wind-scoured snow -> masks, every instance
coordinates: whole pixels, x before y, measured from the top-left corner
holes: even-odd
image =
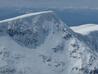
[[[75,26],[71,27],[71,28],[73,31],[84,35],[89,33],[93,31],[98,31],[98,25],[94,24],[83,24],[85,25]]]

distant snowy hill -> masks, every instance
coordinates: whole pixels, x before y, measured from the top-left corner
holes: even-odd
[[[96,24],[83,24],[85,25],[75,26],[71,27],[72,30],[76,32],[81,34],[86,35],[92,32],[97,31],[98,31],[98,25]]]
[[[15,17],[15,18],[8,19],[6,20],[0,21],[0,74],[85,74],[98,73],[98,57],[97,53],[98,52],[92,51],[96,49],[92,47],[94,46],[93,45],[91,46],[88,45],[87,41],[85,41],[85,37],[81,35],[76,33],[72,30],[59,19],[59,17],[52,11],[42,11],[44,12],[31,13]]]

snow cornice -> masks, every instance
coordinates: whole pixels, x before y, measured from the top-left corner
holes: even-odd
[[[49,13],[52,13],[54,11],[41,11],[43,12],[38,12],[25,14],[15,17],[3,20],[0,21],[0,23],[6,22],[10,22],[10,21],[19,19],[32,16],[37,15]]]

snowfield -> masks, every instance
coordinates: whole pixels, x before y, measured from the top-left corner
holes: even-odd
[[[85,37],[80,34],[76,33],[81,31],[84,30],[83,26],[81,30],[75,27],[70,29],[67,25],[65,25],[57,15],[52,11],[44,11],[42,12],[32,13],[19,16],[9,19],[1,21],[0,22],[0,74],[97,74],[98,72],[98,58],[96,50],[98,50],[96,45],[98,45],[96,42],[95,46],[90,43],[93,42],[86,39],[88,37]],[[95,29],[91,27],[93,25],[88,26],[92,29]],[[93,31],[92,30],[88,29],[89,31]],[[86,43],[89,42],[90,44]],[[88,32],[87,30],[85,31]]]

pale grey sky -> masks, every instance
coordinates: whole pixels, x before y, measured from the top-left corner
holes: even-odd
[[[29,6],[36,8],[46,7],[53,8],[59,8],[72,7],[88,7],[97,8],[98,6],[98,0],[0,0],[0,7],[31,7]]]

